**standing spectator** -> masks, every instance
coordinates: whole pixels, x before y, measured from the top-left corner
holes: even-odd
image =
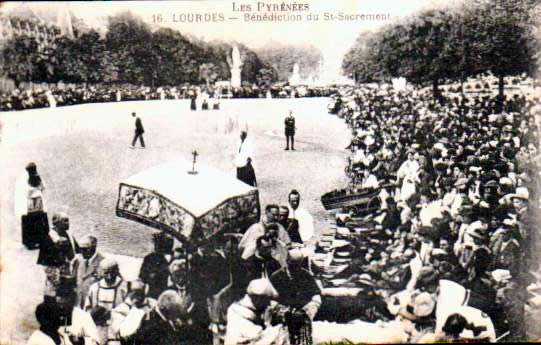
[[[67,214],[63,212],[58,212],[53,215],[52,221],[53,225],[53,231],[49,232],[49,236],[45,238],[41,247],[37,263],[41,265],[53,265],[56,261],[55,244],[62,239],[66,239],[68,244],[67,253],[67,258],[71,261],[74,257],[80,251],[79,246],[77,241],[69,229],[70,227],[69,218]]]
[[[282,225],[286,230],[290,238],[292,243],[296,243],[303,244],[302,239],[299,233],[299,224],[297,220],[289,218],[289,207],[285,205],[281,205],[279,212],[279,219],[278,223]]]
[[[243,282],[246,284],[253,279],[264,278],[270,277],[273,273],[282,268],[287,267],[287,259],[288,253],[286,248],[277,241],[277,237],[275,229],[275,224],[270,224],[268,232],[257,239],[255,252],[251,256],[244,258],[243,263],[246,273]]]
[[[288,195],[289,207],[289,218],[297,220],[299,225],[299,233],[304,244],[308,244],[311,240],[314,234],[313,218],[309,212],[304,208],[300,206],[300,195],[297,190],[293,189]]]
[[[292,114],[292,110],[289,110],[289,114],[286,117],[284,121],[285,129],[286,142],[286,146],[285,150],[289,150],[289,144],[291,140],[291,150],[295,150],[294,145],[294,139],[296,127],[295,126],[295,119]]]
[[[119,273],[119,269],[116,260],[109,258],[105,258],[100,263],[99,267],[103,275],[103,278],[91,286],[86,297],[84,309],[90,313],[98,329],[103,345],[109,340],[114,339],[113,331],[109,327],[111,323],[111,314],[112,310],[122,303],[128,295],[128,285],[122,278]]]
[[[210,276],[205,282],[196,277],[197,281],[189,284],[192,277],[188,273],[186,260],[182,259],[177,259],[171,263],[170,268],[172,285],[168,289],[176,291],[187,306],[186,315],[184,315],[183,323],[180,327],[181,331],[185,336],[186,340],[191,340],[195,344],[208,344],[212,342],[209,327],[210,323],[207,299],[217,291],[211,291],[204,285],[210,285],[213,289],[215,284]],[[197,274],[201,270],[195,269],[191,273]],[[218,291],[227,285],[227,282],[219,287]],[[219,277],[219,273],[214,270],[214,276]]]
[[[145,291],[146,285],[139,280],[131,282],[130,291],[123,303],[114,308],[111,313],[111,328],[113,336],[117,339],[121,339],[120,341],[122,345],[132,344],[124,339],[125,335],[134,333],[139,325],[139,318],[135,317],[139,314],[140,316],[149,311],[156,306],[157,302],[156,300],[147,296]],[[129,314],[132,317],[128,317]]]
[[[239,243],[239,248],[242,252],[242,257],[246,258],[253,254],[256,247],[256,240],[268,232],[271,226],[276,229],[278,239],[281,245],[287,247],[291,244],[291,240],[287,232],[282,225],[278,223],[279,211],[278,205],[274,204],[270,204],[265,207],[265,217],[261,217],[261,221],[250,226],[244,234]]]
[[[46,302],[54,301],[57,295],[70,295],[75,293],[76,278],[74,270],[68,257],[69,249],[68,239],[62,238],[54,243],[54,253],[55,251],[54,261],[50,261],[50,265],[45,266],[45,272],[46,278],[45,282],[44,299]]]
[[[99,265],[104,258],[102,254],[97,251],[97,239],[93,236],[85,236],[79,243],[81,253],[76,255],[74,259],[74,266],[76,271],[77,281],[77,286],[76,290],[77,294],[77,298],[76,305],[82,307],[83,307],[88,292],[91,285],[92,285],[101,279],[99,269]]]
[[[160,295],[167,287],[169,276],[169,261],[168,256],[172,253],[172,249],[174,244],[173,239],[163,233],[157,233],[153,235],[154,251],[145,256],[141,267],[139,277],[144,283],[148,285],[148,296],[157,299]]]
[[[257,187],[257,182],[254,169],[252,165],[252,155],[253,155],[251,146],[247,140],[247,132],[242,130],[240,136],[241,142],[238,150],[235,154],[235,158],[234,162],[237,169],[237,179],[251,186]]]
[[[145,148],[145,145],[143,137],[144,129],[142,123],[142,122],[139,116],[135,116],[137,115],[134,111],[131,116],[136,118],[135,125],[135,134],[133,139],[132,142],[131,148],[135,148],[135,144],[138,138],[139,138],[140,142],[142,148]]]

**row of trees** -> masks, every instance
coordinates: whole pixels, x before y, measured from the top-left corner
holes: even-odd
[[[97,32],[90,30],[73,39],[63,36],[58,38],[52,46],[39,49],[37,41],[30,37],[20,37],[7,41],[3,47],[1,67],[3,74],[14,80],[16,84],[25,81],[56,83],[60,81],[74,83],[121,83],[142,84],[150,86],[209,83],[219,80],[230,80],[229,66],[232,48],[230,44],[216,41],[210,43],[187,37],[172,29],[162,28],[153,32],[148,24],[128,11],[109,18],[105,38]],[[237,44],[244,62],[242,70],[242,80],[250,84],[255,83],[261,86],[267,86],[278,79],[278,75],[275,69],[261,61],[255,53],[242,44]]]
[[[344,57],[342,67],[347,74],[355,75],[357,82],[376,82],[387,81],[391,78],[404,77],[410,82],[419,85],[431,84],[437,97],[438,85],[448,80],[464,81],[469,77],[490,71],[499,78],[499,93],[503,96],[504,86],[504,76],[523,74],[534,75],[540,50],[538,25],[539,15],[539,0],[472,0],[454,8],[425,10],[394,24],[388,25],[375,32],[361,34],[351,49]]]

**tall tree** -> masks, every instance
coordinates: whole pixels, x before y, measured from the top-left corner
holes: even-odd
[[[535,53],[532,43],[536,40],[533,29],[538,22],[538,17],[536,13],[537,0],[478,0],[479,12],[479,27],[478,48],[486,68],[491,71],[499,78],[499,95],[503,98],[504,90],[504,77],[508,75],[516,75],[522,73],[532,74],[535,64]]]
[[[111,52],[114,61],[119,73],[119,81],[137,84],[143,84],[150,85],[153,83],[154,69],[156,65],[153,59],[152,49],[149,49],[148,45],[152,40],[152,34],[149,25],[144,22],[138,17],[127,11],[108,18],[108,29],[105,40],[107,49]]]
[[[38,44],[34,39],[26,36],[22,36],[15,39],[11,39],[6,42],[2,50],[2,62],[1,64],[2,72],[14,81],[18,88],[21,82],[30,81],[34,79],[35,67],[39,55]]]

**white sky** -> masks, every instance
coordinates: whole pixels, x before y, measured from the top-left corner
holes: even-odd
[[[323,21],[323,13],[370,14],[389,14],[391,20],[408,15],[421,9],[462,1],[460,0],[308,0],[295,2],[309,4],[311,10],[299,12],[303,17],[310,13],[319,15],[319,21],[285,22],[244,22],[243,13],[233,11],[233,1],[238,8],[241,4],[249,4],[252,9],[251,14],[265,14],[256,10],[258,2],[268,4],[280,4],[285,1],[202,0],[203,1],[163,1],[71,2],[67,5],[76,17],[83,19],[89,26],[101,25],[106,17],[122,11],[129,10],[149,23],[153,23],[153,15],[161,14],[165,21],[159,25],[176,29],[183,33],[190,33],[207,40],[216,39],[241,41],[250,47],[256,48],[270,41],[276,41],[286,43],[308,43],[320,48],[327,64],[340,65],[343,56],[352,45],[360,32],[374,29],[391,21]],[[187,23],[173,22],[173,16],[179,17],[188,14],[223,13],[226,21],[215,23]],[[29,3],[32,8],[65,6],[66,2]],[[12,7],[20,6],[21,2],[16,3],[4,3],[1,11],[9,11]],[[238,17],[238,20],[229,20],[228,17]],[[286,2],[292,4],[296,1]],[[294,12],[282,12],[290,14]]]

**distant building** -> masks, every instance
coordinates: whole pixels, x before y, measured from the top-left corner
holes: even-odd
[[[70,38],[78,37],[82,28],[74,27],[74,23],[81,24],[78,26],[85,26],[75,18],[67,6],[58,5],[54,10],[42,8],[24,3],[8,13],[0,13],[0,45],[10,39],[25,36],[35,39],[41,49],[48,47],[54,49],[54,42],[58,37],[63,36]]]
[[[56,38],[62,35],[61,29],[55,25],[34,19],[27,19],[11,16],[0,15],[0,44],[10,39],[26,36],[35,39],[40,48],[49,47],[53,45]]]

